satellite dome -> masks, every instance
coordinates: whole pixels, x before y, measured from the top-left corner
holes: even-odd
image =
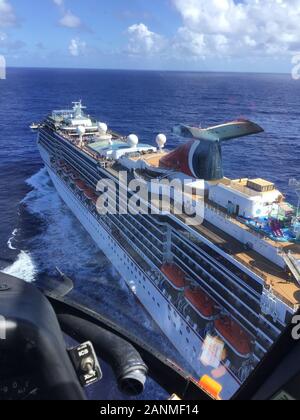
[[[84,126],[79,126],[78,125],[77,130],[78,135],[82,137],[86,132],[86,130]]]
[[[101,123],[98,124],[98,128],[99,132],[106,134],[108,130],[108,128],[107,124],[99,122]]]
[[[130,134],[132,135],[129,135],[127,139],[128,143],[132,148],[137,147],[139,143],[139,138],[134,134]]]
[[[163,134],[159,134],[156,138],[156,142],[160,150],[162,150],[165,146],[167,142],[167,137]]]

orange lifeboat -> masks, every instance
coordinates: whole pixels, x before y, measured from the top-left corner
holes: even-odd
[[[232,319],[228,316],[219,319],[215,321],[215,328],[220,337],[224,340],[233,351],[239,356],[243,358],[248,358],[251,353],[252,344],[250,335],[242,328],[240,324]]]
[[[180,290],[184,290],[186,283],[186,276],[184,272],[175,264],[169,264],[165,263],[161,268],[162,273],[164,274],[175,289]]]
[[[92,202],[96,205],[99,198],[97,194],[96,196],[95,192],[93,195]]]
[[[86,188],[84,192],[85,196],[88,200],[93,200],[95,194],[93,190],[89,188]]]
[[[86,188],[86,186],[84,182],[80,180],[77,180],[75,183],[78,189],[83,192]]]
[[[208,320],[212,320],[218,313],[218,307],[216,302],[200,288],[191,289],[193,288],[187,288],[185,291],[185,298],[194,309],[200,314],[202,318],[204,318]]]

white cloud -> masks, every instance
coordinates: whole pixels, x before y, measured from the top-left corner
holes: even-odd
[[[135,24],[129,27],[127,31],[129,38],[129,42],[127,48],[128,52],[133,55],[146,54],[148,55],[158,53],[163,50],[166,43],[164,37],[149,30],[149,28],[145,24],[141,23],[139,24]]]
[[[164,55],[165,58],[183,60],[189,59],[194,60],[210,58],[220,58],[285,57],[300,50],[300,0],[175,0],[171,0],[182,18],[182,23],[173,37],[168,39],[152,31],[143,23],[133,25],[128,28],[129,43],[127,49],[129,53],[137,55],[154,54]]]
[[[3,32],[0,32],[0,43],[3,42],[5,42],[7,39],[7,34]]]
[[[6,27],[11,26],[16,24],[16,17],[13,8],[10,3],[6,0],[0,0],[0,27]]]
[[[81,19],[73,14],[72,12],[68,11],[67,11],[61,19],[60,21],[60,25],[69,28],[79,28],[82,24]],[[57,1],[61,1],[59,0],[54,0]]]
[[[5,0],[0,0],[0,48],[2,53],[8,54],[12,52],[12,51],[16,51],[22,49],[26,44],[22,41],[16,40],[12,38],[6,30],[2,31],[1,29],[11,27],[17,25],[18,21],[16,15],[12,6],[9,1]]]
[[[183,24],[172,43],[172,47],[179,55],[183,53],[189,54],[193,57],[215,56],[242,57],[249,55],[284,55],[300,49],[300,32],[299,28],[300,14],[300,0],[246,0],[242,1],[228,0],[172,0],[182,18]]]
[[[81,41],[81,40],[77,38],[78,39],[72,39],[69,45],[69,52],[71,56],[76,57],[80,56],[80,55],[84,54],[85,51],[87,46],[86,43],[87,42]]]
[[[6,33],[2,32],[0,32],[0,49],[1,51],[6,53],[10,53],[14,51],[21,50],[25,45],[26,44],[22,41],[11,39]]]
[[[53,0],[54,4],[59,8],[62,15],[62,17],[59,22],[60,25],[67,28],[73,29],[77,29],[81,27],[82,27],[82,22],[80,18],[74,14],[69,10],[66,9],[64,0]]]

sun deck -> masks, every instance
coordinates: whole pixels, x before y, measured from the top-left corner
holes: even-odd
[[[158,168],[160,165],[160,159],[161,159],[166,155],[169,153],[167,151],[163,151],[161,152],[154,153],[150,153],[147,155],[134,157],[130,158],[134,161],[137,161],[142,158],[143,160],[144,161],[150,166]]]

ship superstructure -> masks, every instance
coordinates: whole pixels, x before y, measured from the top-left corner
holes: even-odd
[[[261,132],[262,128],[250,122],[242,120],[204,130],[185,126],[176,127],[175,132],[190,140],[172,152],[164,149],[166,138],[162,134],[157,137],[157,147],[140,143],[136,135],[121,136],[84,113],[84,108],[79,101],[71,110],[55,111],[43,123],[39,130],[38,147],[49,174],[59,194],[94,240],[110,260],[168,338],[184,357],[197,375],[210,374],[233,392],[249,375],[290,321],[300,304],[299,270],[300,250],[299,215],[297,210],[287,203],[274,184],[261,179],[246,179],[232,180],[222,177],[221,141]],[[154,180],[167,180],[189,178],[192,188],[203,183],[203,195],[192,192],[185,202],[192,209],[201,201],[203,208],[204,222],[193,224],[188,223],[189,216],[171,211],[177,204],[173,190],[170,212],[122,213],[119,208],[127,207],[133,192],[120,185],[120,173],[126,174],[127,182],[134,180],[147,184]],[[113,206],[117,211],[100,214],[98,205],[101,194],[97,189],[98,182],[104,178],[113,181],[117,187],[117,199]],[[163,198],[159,192],[156,205],[159,210]],[[204,158],[209,151],[211,167]],[[205,180],[198,178],[203,173]]]

